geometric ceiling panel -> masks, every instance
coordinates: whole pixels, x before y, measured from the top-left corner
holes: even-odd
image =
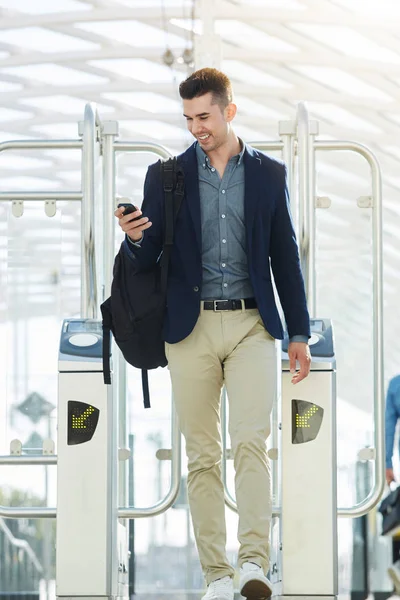
[[[298,48],[274,36],[269,35],[258,28],[253,26],[247,25],[242,22],[226,19],[228,20],[218,20],[215,24],[215,31],[223,39],[233,43],[237,43],[238,37],[243,45],[250,45],[257,49],[271,51],[290,53],[297,52]]]
[[[136,47],[153,47],[162,46],[165,42],[165,34],[161,29],[133,20],[117,20],[108,22],[88,22],[77,24],[75,28],[102,36],[106,39],[116,40],[120,43],[124,43]],[[185,47],[185,39],[171,33],[168,37],[170,45],[177,47]]]
[[[129,78],[146,83],[170,83],[173,76],[178,76],[181,74],[177,71],[172,71],[169,67],[147,59],[141,58],[115,58],[111,59],[88,60],[88,66],[106,70],[104,72],[110,72],[116,75]]]
[[[108,99],[123,103],[135,108],[141,109],[153,113],[160,113],[160,106],[162,106],[163,113],[170,113],[177,114],[181,109],[181,103],[176,100],[171,99],[165,96],[151,92],[115,92],[111,93],[104,93],[102,97]]]
[[[276,76],[264,71],[256,66],[248,65],[250,64],[237,60],[226,59],[222,61],[222,67],[230,78],[260,86],[281,88],[286,89],[293,87],[292,83],[282,78],[276,77]]]
[[[309,65],[303,65],[301,66],[293,66],[292,68],[306,76],[316,80],[316,81],[332,88],[340,92],[344,89],[346,93],[358,98],[365,97],[383,102],[392,102],[394,98],[376,86],[367,83],[360,78],[348,73],[342,69],[335,67],[328,67]]]
[[[75,86],[91,84],[105,84],[109,82],[108,78],[88,73],[84,71],[73,68],[52,63],[45,63],[41,64],[29,65],[1,68],[0,73],[13,76],[20,78],[30,79],[34,82],[41,82],[48,85],[55,86]]]
[[[31,106],[41,110],[42,111],[59,112],[61,109],[64,114],[79,115],[83,114],[85,105],[88,101],[84,99],[66,95],[48,95],[46,96],[38,96],[30,98],[23,98],[21,102],[25,105]],[[96,104],[103,115],[114,111],[116,109],[112,106],[108,106],[104,104]]]
[[[340,26],[332,26],[317,24],[296,23],[298,24],[291,24],[290,28],[303,34],[348,56],[374,60],[392,64],[400,64],[400,54],[369,39],[352,28]]]
[[[315,116],[319,119],[329,121],[333,124],[351,128],[358,131],[358,130],[371,133],[382,133],[383,129],[370,121],[362,118],[357,115],[357,110],[355,109],[351,111],[334,104],[313,102],[312,101],[307,103],[308,109],[312,111]]]
[[[30,0],[0,0],[0,7],[9,9],[13,11],[20,11],[24,13],[41,15],[39,14],[47,14],[54,11],[54,0],[42,0],[34,2]],[[57,0],[57,12],[87,11],[92,9],[91,4],[74,0]]]
[[[29,28],[10,29],[0,31],[0,43],[10,44],[21,48],[40,51],[45,53],[68,52],[100,49],[100,45],[71,36],[49,30],[43,27],[27,27]]]

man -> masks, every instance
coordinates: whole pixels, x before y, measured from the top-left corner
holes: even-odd
[[[232,86],[226,75],[214,69],[201,69],[182,82],[179,89],[188,128],[197,141],[177,159],[185,175],[185,195],[177,219],[170,264],[164,332],[175,405],[188,456],[188,493],[197,548],[208,588],[203,600],[233,600],[233,569],[227,560],[224,492],[221,477],[221,439],[220,402],[221,388],[225,383],[229,401],[229,430],[234,457],[236,497],[239,515],[238,538],[239,542],[240,592],[245,598],[262,600],[271,596],[271,584],[266,576],[269,566],[269,533],[271,514],[270,470],[265,443],[270,432],[270,413],[276,397],[278,362],[275,340],[284,336],[275,301],[271,278],[271,266],[290,335],[289,355],[294,384],[308,376],[310,367],[309,320],[295,237],[289,212],[284,166],[242,142],[231,127],[237,109],[232,100]],[[135,257],[138,271],[155,264],[162,248],[164,201],[159,165],[151,165],[146,176],[142,209],[124,218],[122,208],[115,213],[126,236],[125,249]],[[301,369],[296,373],[296,359]]]
[[[386,481],[389,486],[396,481],[394,475],[392,459],[394,445],[395,433],[397,422],[400,417],[400,376],[395,376],[389,383],[386,399],[385,418],[385,435],[386,457]],[[397,538],[393,538],[392,546],[393,558],[393,565],[388,569],[388,573],[392,580],[394,585],[396,594],[400,595],[400,540]]]

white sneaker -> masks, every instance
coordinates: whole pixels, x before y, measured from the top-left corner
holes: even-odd
[[[394,584],[395,590],[396,595],[400,595],[400,560],[397,560],[392,566],[388,568],[388,574]]]
[[[262,568],[255,564],[250,562],[245,562],[240,569],[240,573],[239,590],[241,595],[250,600],[266,600],[270,598],[272,594],[272,585],[271,583],[264,574]]]
[[[202,600],[234,600],[234,591],[233,580],[229,575],[211,582],[208,586],[207,593],[203,596]]]

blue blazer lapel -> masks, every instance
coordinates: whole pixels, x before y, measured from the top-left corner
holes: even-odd
[[[200,252],[202,247],[201,236],[201,221],[200,200],[198,174],[197,155],[196,157],[195,143],[187,149],[188,150],[181,155],[179,161],[183,168],[185,179],[185,194],[184,203],[186,202],[190,214],[192,219],[196,235],[196,239]]]
[[[259,199],[260,189],[259,185],[261,172],[261,161],[256,150],[246,145],[245,151],[243,156],[245,172],[245,196],[244,200],[245,222],[247,242],[247,247],[251,248],[253,224]]]

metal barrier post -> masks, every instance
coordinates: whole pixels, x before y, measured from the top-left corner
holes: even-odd
[[[95,248],[95,160],[97,137],[97,132],[96,127],[99,123],[97,112],[91,104],[86,104],[85,109],[83,128],[82,173],[82,183],[83,199],[81,212],[82,246],[81,254],[82,258],[81,291],[81,316],[84,318],[97,318],[98,311],[97,288],[97,280]]]
[[[384,477],[385,458],[384,453],[384,397],[383,366],[383,270],[382,247],[382,181],[380,167],[375,155],[364,145],[349,141],[315,141],[314,146],[317,151],[350,151],[359,154],[366,160],[370,167],[372,182],[372,196],[370,200],[372,208],[372,233],[373,287],[373,339],[372,343],[373,351],[374,379],[374,448],[367,448],[359,451],[359,460],[373,460],[375,467],[374,486],[365,500],[352,507],[338,509],[338,515],[344,517],[358,517],[370,511],[379,501],[383,493],[385,484]]]
[[[315,196],[315,172],[313,138],[310,134],[310,124],[307,111],[304,103],[299,103],[297,117],[297,121],[299,176],[299,243],[300,259],[305,285],[308,306],[311,318],[315,316],[315,293],[316,289],[315,272],[315,204],[314,200]]]

